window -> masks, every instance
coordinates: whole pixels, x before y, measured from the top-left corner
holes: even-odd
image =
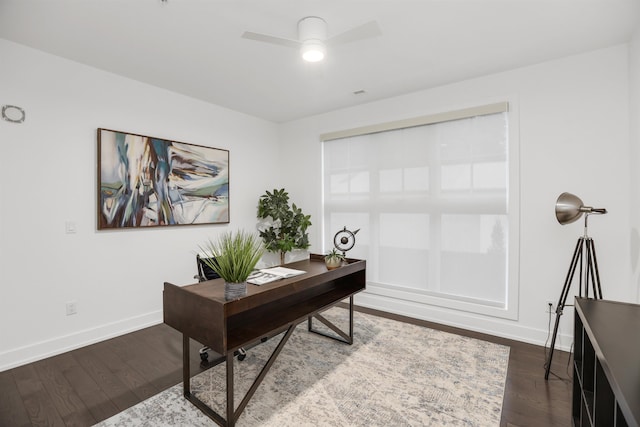
[[[514,268],[515,257],[510,256],[510,247],[517,247],[511,233],[517,232],[517,207],[509,204],[513,165],[510,161],[508,112],[505,103],[451,113],[451,119],[429,116],[410,123],[386,124],[369,133],[367,128],[323,135],[324,211],[325,241],[331,242],[336,231],[344,228],[359,229],[356,245],[348,256],[367,259],[367,292],[504,317],[514,317],[514,307],[509,307],[509,297],[515,290],[517,276],[508,272]]]

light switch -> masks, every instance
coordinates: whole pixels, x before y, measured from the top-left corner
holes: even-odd
[[[65,229],[67,234],[75,234],[77,231],[77,225],[75,221],[66,221],[65,224]]]

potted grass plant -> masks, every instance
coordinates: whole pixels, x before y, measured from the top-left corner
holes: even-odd
[[[225,299],[230,300],[246,295],[247,279],[264,253],[264,248],[259,238],[253,234],[240,230],[235,233],[229,232],[223,233],[214,241],[210,240],[199,248],[203,256],[203,261],[225,281]]]

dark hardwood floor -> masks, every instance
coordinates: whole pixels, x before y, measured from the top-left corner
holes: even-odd
[[[0,373],[0,427],[29,426],[90,426],[182,381],[182,335],[166,325],[161,324]],[[554,352],[553,369],[549,381],[544,380],[544,351],[542,347],[366,309],[357,310],[382,316],[510,346],[510,354],[501,425],[505,427],[522,426],[570,426],[571,383],[568,372],[569,354],[561,351]],[[191,341],[191,375],[200,373],[199,344]]]

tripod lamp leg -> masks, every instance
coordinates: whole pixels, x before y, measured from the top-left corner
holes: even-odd
[[[556,319],[548,358],[545,364],[545,380],[548,380],[549,375],[559,326],[560,318],[563,312],[569,292],[575,273],[577,267],[581,262],[583,258],[584,238],[580,237],[577,242],[570,265],[556,309]]]
[[[559,325],[561,314],[562,316],[562,311],[558,310],[556,314],[556,318],[553,335],[551,343],[549,356],[547,361],[545,365],[545,380],[548,380],[549,375],[551,366],[557,333]]]

